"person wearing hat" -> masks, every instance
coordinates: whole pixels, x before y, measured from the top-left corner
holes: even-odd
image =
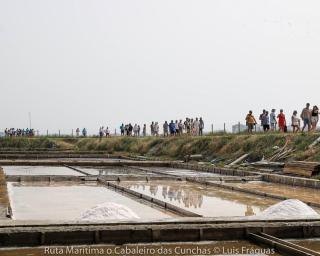
[[[246,117],[246,122],[248,129],[248,133],[252,133],[255,125],[257,124],[255,117],[253,116],[253,112],[250,110]]]

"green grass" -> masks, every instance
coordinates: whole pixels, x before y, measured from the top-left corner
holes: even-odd
[[[83,151],[103,151],[109,153],[119,153],[127,155],[142,155],[170,159],[183,159],[184,156],[190,154],[203,154],[209,160],[216,158],[234,159],[246,153],[250,153],[249,160],[254,161],[259,160],[263,157],[268,158],[275,152],[274,146],[282,147],[289,139],[288,146],[296,150],[290,158],[300,160],[320,161],[320,145],[316,146],[312,151],[307,148],[320,134],[288,134],[270,133],[266,134],[260,133],[255,135],[241,134],[215,134],[211,136],[195,137],[182,136],[180,137],[148,137],[144,138],[124,137],[98,138],[76,138],[68,137],[56,138],[52,137],[28,138],[0,138],[0,149],[22,149],[26,150],[39,149],[51,149]]]

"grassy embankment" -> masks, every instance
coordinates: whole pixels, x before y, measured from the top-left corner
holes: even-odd
[[[263,156],[268,159],[275,151],[274,146],[282,147],[289,139],[288,148],[292,148],[295,150],[289,158],[297,160],[320,161],[320,144],[311,150],[307,148],[320,134],[296,134],[298,135],[271,133],[269,134],[243,135],[216,135],[200,137],[188,137],[184,136],[180,137],[158,138],[153,137],[141,138],[125,137],[103,138],[100,142],[99,138],[48,138],[44,137],[38,138],[0,138],[0,150],[9,149],[22,149],[29,150],[42,148],[43,149],[73,150],[78,151],[104,151],[112,154],[135,155],[141,155],[166,159],[182,159],[185,155],[192,154],[203,154],[208,161],[217,158],[234,159],[245,153],[250,153],[249,160],[253,161],[260,160]]]

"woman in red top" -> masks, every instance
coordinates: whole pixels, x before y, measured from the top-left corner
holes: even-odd
[[[277,117],[278,119],[279,131],[285,132],[283,131],[285,131],[286,121],[285,116],[282,109],[281,108],[280,113]]]

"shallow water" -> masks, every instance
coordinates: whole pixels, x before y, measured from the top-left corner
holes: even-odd
[[[241,183],[228,183],[228,185],[241,188],[245,188],[255,190],[262,192],[283,196],[294,199],[298,199],[302,201],[306,201],[310,202],[319,203],[320,205],[320,190],[318,189],[314,189],[301,187],[297,187],[280,184],[275,183],[271,183],[260,181],[249,181],[251,182]]]
[[[147,170],[160,172],[166,174],[172,175],[180,177],[218,177],[222,175],[214,173],[209,172],[205,172],[195,171],[184,169],[179,169],[163,167],[144,167],[143,169]]]
[[[81,213],[88,209],[105,202],[112,202],[124,205],[129,208],[140,217],[141,220],[148,219],[159,219],[170,218],[170,215],[160,210],[153,208],[117,193],[102,186],[92,185],[58,185],[58,184],[46,186],[32,185],[21,185],[17,183],[8,183],[9,195],[14,219],[21,220],[75,220],[80,217]]]
[[[58,175],[81,176],[83,176],[84,175],[80,173],[66,167],[62,167],[42,166],[4,166],[3,169],[6,175],[53,175],[51,176]]]
[[[281,256],[278,254],[273,252],[269,253],[271,249],[261,247],[246,241],[221,241],[217,242],[207,242],[185,243],[164,243],[142,244],[132,245],[134,244],[129,244],[120,246],[108,245],[83,246],[55,247],[50,247],[23,248],[0,249],[0,255],[13,256],[25,256],[62,255],[62,256],[69,255],[80,255],[76,253],[77,249],[87,250],[87,253],[83,253],[82,255],[92,256],[99,255],[130,255],[134,256],[143,255],[152,255],[156,256],[165,255],[180,255],[191,256],[200,255],[233,256],[237,255],[246,256],[267,256],[265,255]],[[140,253],[136,253],[137,249],[141,250]],[[73,248],[73,253],[71,253]]]
[[[117,184],[133,190],[153,197],[185,209],[207,217],[234,216],[248,216],[255,215],[263,210],[280,201],[272,199],[259,197],[248,194],[223,189],[204,185],[181,181],[137,181],[133,182],[129,181],[124,181]]]
[[[83,167],[76,167],[76,168],[89,174],[92,175],[109,176],[107,175],[118,176],[129,175],[142,176],[146,176],[146,175],[150,176],[154,176],[155,174],[148,172],[140,171],[132,169],[117,167],[109,167],[101,168]]]
[[[81,158],[77,157],[70,157],[58,158],[54,157],[50,158],[50,157],[46,159],[50,160],[51,159],[63,161],[74,161],[78,162],[85,161],[104,162],[117,162],[124,161],[123,159],[109,158],[99,158],[95,157],[93,158],[85,157]]]
[[[290,240],[288,241],[296,244],[307,248],[313,250],[317,252],[320,252],[320,240],[319,238],[317,239],[313,239],[297,240]]]

